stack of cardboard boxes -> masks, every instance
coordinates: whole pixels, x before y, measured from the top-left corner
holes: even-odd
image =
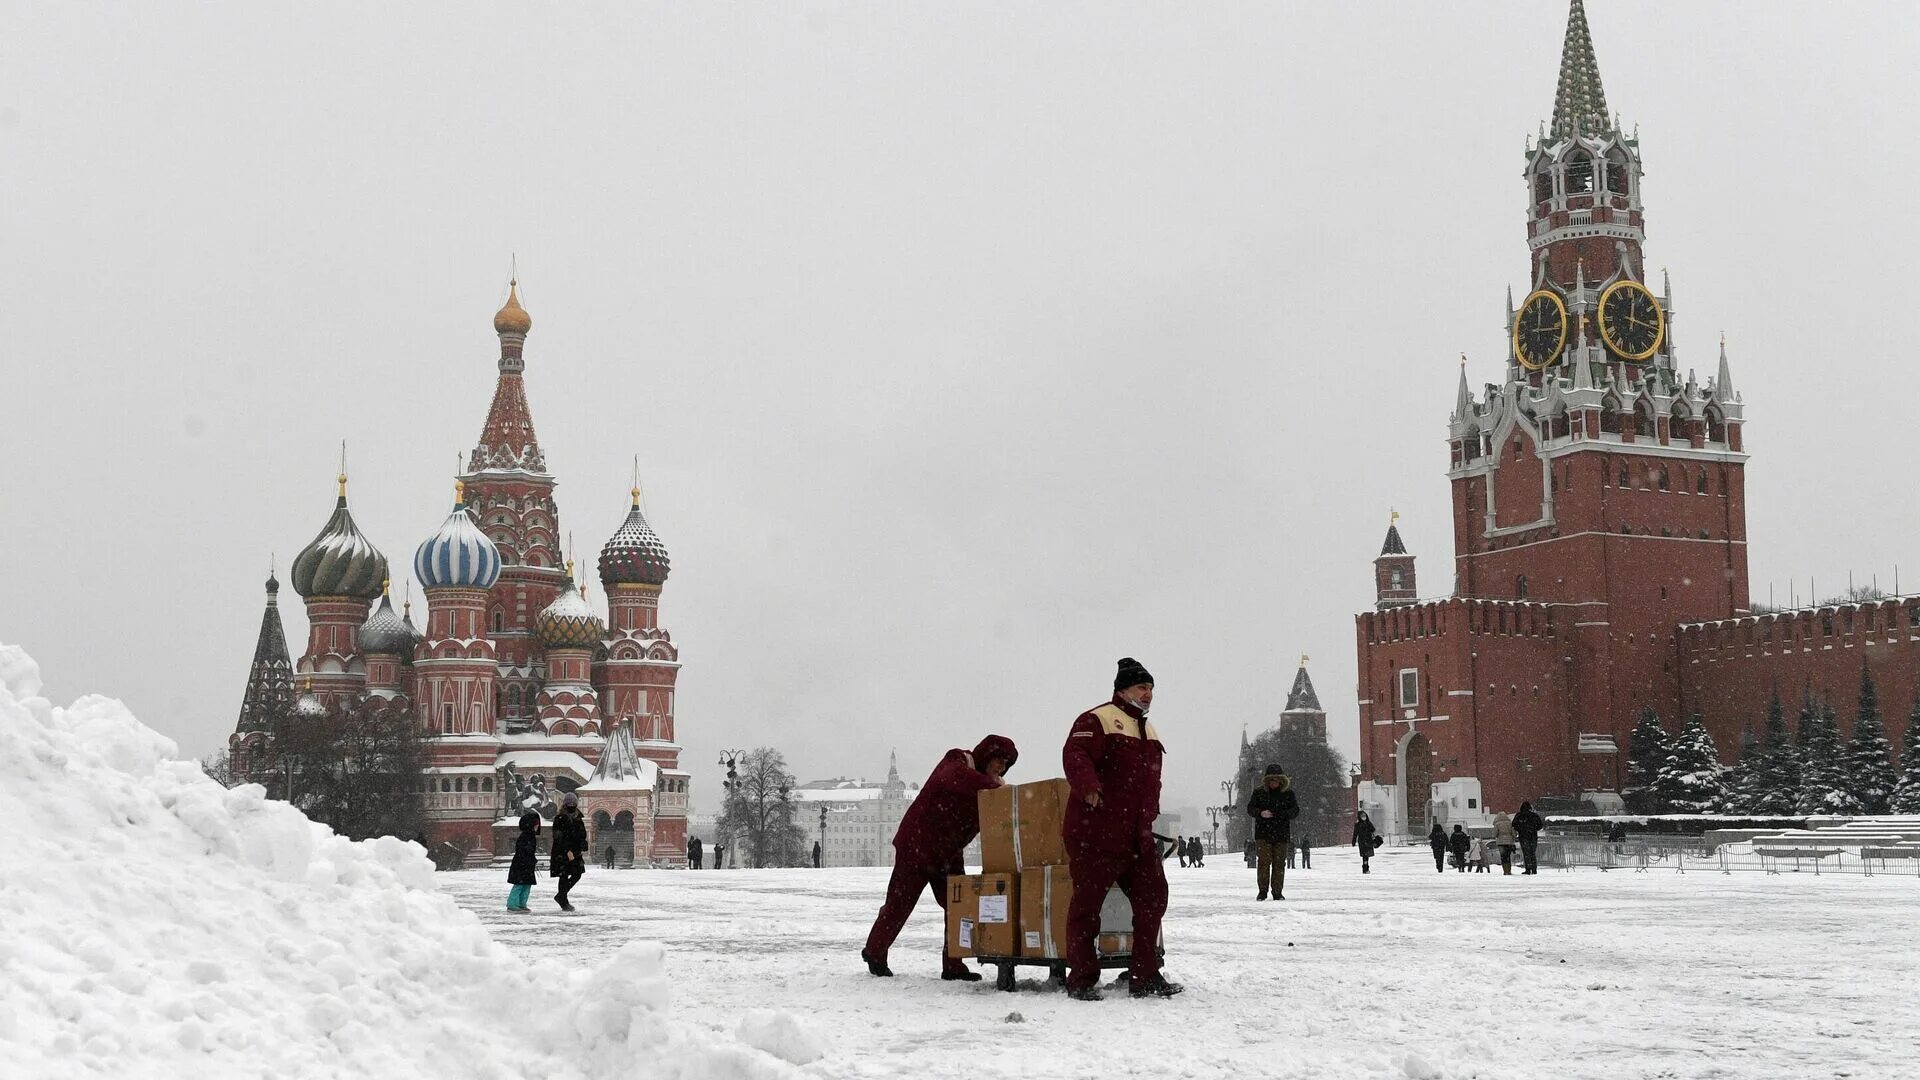
[[[983,873],[948,878],[946,904],[948,952],[957,957],[1019,958],[1064,960],[1066,950],[1066,919],[1073,892],[1062,828],[1070,794],[1065,778],[989,789],[978,794]],[[1132,953],[1131,907],[1116,887],[1104,898],[1096,949],[1101,958]]]

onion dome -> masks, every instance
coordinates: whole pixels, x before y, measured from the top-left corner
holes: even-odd
[[[388,575],[387,560],[358,529],[349,511],[346,492],[347,478],[343,471],[339,477],[339,493],[333,515],[315,539],[295,557],[291,574],[294,590],[303,597],[345,597],[371,600],[381,595],[381,585]]]
[[[456,484],[456,505],[438,531],[417,548],[414,564],[415,576],[425,588],[460,587],[482,589],[490,589],[501,574],[501,560],[497,547],[476,525],[463,500],[463,486]]]
[[[539,639],[546,648],[591,649],[600,643],[605,633],[604,624],[571,579],[571,566],[569,566],[569,581],[559,596],[536,617],[534,627]]]
[[[494,316],[493,324],[496,333],[526,335],[531,329],[531,316],[521,305],[517,296],[517,278],[510,283],[510,295],[504,306]]]
[[[365,654],[382,654],[410,658],[420,637],[411,625],[397,614],[391,604],[389,593],[384,588],[380,602],[358,631],[358,649]]]
[[[310,677],[305,682],[301,693],[294,706],[293,713],[296,718],[305,719],[324,718],[327,714],[326,707],[313,692]]]
[[[635,584],[662,585],[669,575],[670,563],[667,549],[646,520],[640,508],[639,492],[637,486],[631,491],[632,505],[624,522],[603,548],[599,560],[599,571],[603,586],[609,589],[618,584]]]

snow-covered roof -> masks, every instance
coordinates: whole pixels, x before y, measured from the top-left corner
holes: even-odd
[[[619,791],[656,790],[659,772],[658,764],[636,754],[630,728],[623,723],[615,728],[589,781],[578,790],[585,791]]]
[[[566,769],[582,777],[593,775],[594,767],[580,754],[567,750],[539,750],[517,749],[502,752],[496,761],[496,768],[511,765],[520,770],[550,771],[554,769]]]

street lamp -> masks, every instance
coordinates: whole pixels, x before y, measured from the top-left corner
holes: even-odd
[[[1218,835],[1220,820],[1224,807],[1210,807],[1206,808],[1212,824],[1213,840],[1213,853],[1219,853]]]
[[[815,868],[823,866],[826,855],[825,842],[825,831],[827,820],[827,807],[823,804],[819,810],[819,826],[821,857]]]
[[[719,820],[725,820],[739,782],[737,768],[740,761],[744,758],[745,752],[737,749],[721,750],[718,764],[726,768],[728,774],[723,782],[725,796]],[[724,854],[732,856],[737,864],[737,855],[732,850],[734,845],[729,842],[730,838],[716,827],[716,837]],[[716,869],[725,868],[720,861],[716,860]]]

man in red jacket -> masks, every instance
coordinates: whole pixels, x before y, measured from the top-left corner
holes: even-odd
[[[948,875],[964,874],[962,852],[979,831],[977,793],[1003,784],[1002,776],[1017,761],[1017,750],[1011,739],[989,734],[971,753],[957,748],[946,752],[901,820],[894,839],[895,861],[885,900],[861,955],[873,976],[892,976],[886,953],[907,920],[923,889],[931,886],[935,900],[944,909]],[[962,960],[946,954],[943,919],[943,980],[978,981],[981,975],[966,968]]]
[[[1184,989],[1161,976],[1158,943],[1169,892],[1152,830],[1159,808],[1163,747],[1147,717],[1153,694],[1153,679],[1143,666],[1131,657],[1119,660],[1112,701],[1081,714],[1074,722],[1062,754],[1071,792],[1064,828],[1073,891],[1067,918],[1068,991],[1081,1001],[1101,999],[1095,941],[1100,928],[1100,909],[1109,888],[1117,884],[1131,903],[1134,941],[1130,974],[1131,996],[1170,997]]]

